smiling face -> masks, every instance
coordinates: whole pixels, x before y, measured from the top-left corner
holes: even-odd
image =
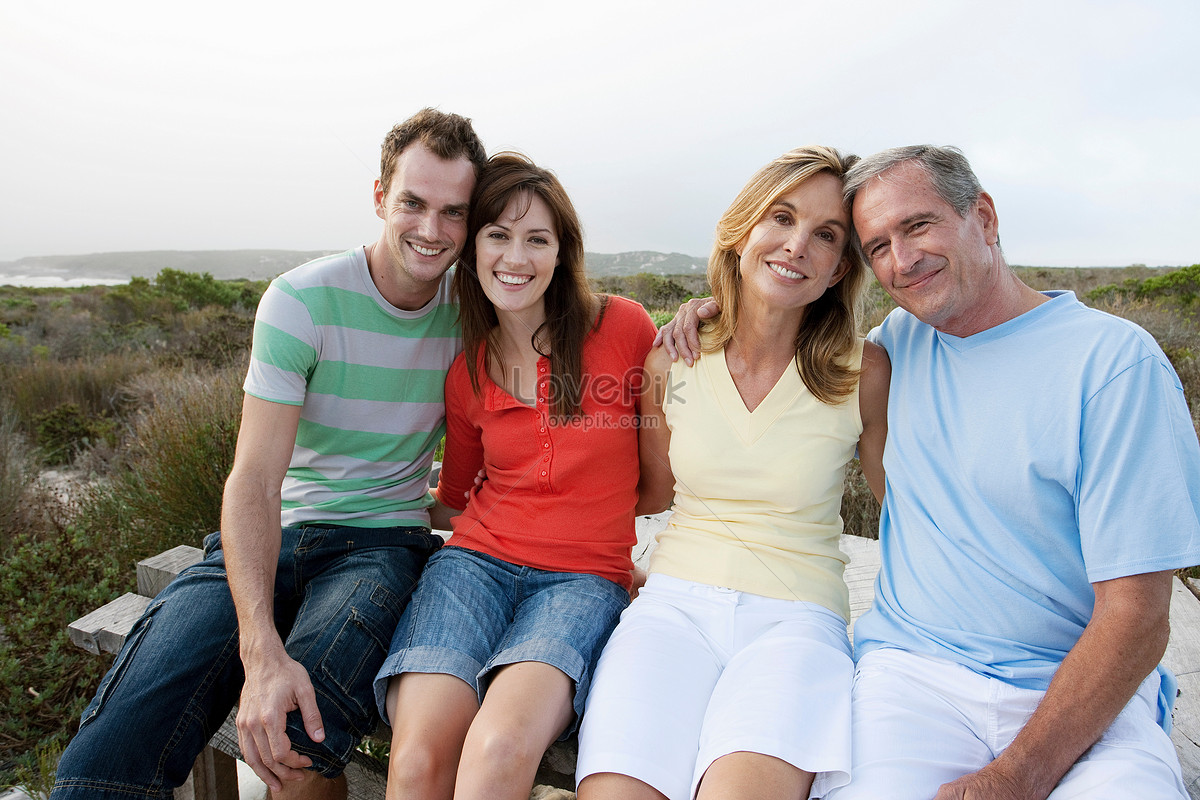
[[[735,250],[740,257],[740,273],[744,289],[742,302],[764,302],[771,306],[798,309],[810,304],[845,275],[851,264],[845,257],[850,227],[849,215],[842,202],[842,180],[827,172],[820,172],[776,199]]]
[[[507,313],[519,315],[536,328],[545,318],[544,295],[551,282],[558,259],[559,243],[555,218],[546,202],[534,193],[519,192],[509,200],[499,218],[482,226],[475,238],[475,253],[476,269],[480,284],[499,315]]]
[[[898,305],[939,330],[957,336],[967,336],[987,326],[1001,280],[1007,271],[999,254],[997,217],[990,196],[983,192],[963,217],[937,193],[924,169],[914,162],[904,162],[864,184],[855,197],[852,216],[868,262],[881,285]]]
[[[377,284],[382,280],[387,284],[379,287],[390,302],[405,308],[412,304],[396,301],[393,297],[424,297],[427,302],[447,269],[455,262],[465,243],[470,196],[475,182],[475,168],[467,158],[448,160],[440,158],[421,143],[414,143],[397,156],[395,169],[386,192],[378,180],[375,186],[375,206],[377,215],[385,222],[384,231],[375,249],[376,259],[383,255],[381,274],[371,273]]]

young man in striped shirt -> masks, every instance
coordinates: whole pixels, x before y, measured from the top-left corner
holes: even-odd
[[[305,264],[273,280],[259,307],[235,461],[223,495],[222,531],[205,539],[205,558],[166,588],[131,632],[60,763],[54,797],[169,797],[234,703],[238,704],[239,742],[246,760],[277,797],[345,797],[342,770],[362,735],[375,725],[371,683],[425,560],[442,542],[429,531],[427,482],[434,448],[444,430],[443,384],[446,372],[461,346],[447,272],[464,245],[470,196],[486,154],[468,119],[427,109],[393,128],[385,140],[373,204],[384,225],[376,243]]]

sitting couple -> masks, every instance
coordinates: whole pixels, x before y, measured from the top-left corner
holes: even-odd
[[[260,304],[237,454],[226,490],[221,533],[206,540],[206,558],[165,589],[131,633],[60,763],[54,797],[169,797],[235,701],[242,753],[278,797],[344,797],[342,770],[379,709],[393,721],[390,796],[527,797],[542,750],[580,722],[581,797],[1014,797],[1185,796],[1158,700],[1171,569],[1200,562],[1200,452],[1174,371],[1147,334],[1084,308],[1069,294],[1040,295],[1021,284],[1002,261],[994,206],[957,152],[923,147],[858,161],[819,146],[785,153],[753,177],[720,221],[709,274],[722,313],[698,335],[692,306],[663,348],[650,349],[654,329],[638,305],[588,291],[576,212],[553,175],[512,154],[487,159],[467,119],[428,110],[397,126],[386,139],[373,201],[384,228],[377,243],[305,265],[275,280]],[[884,513],[877,603],[857,626],[858,672],[850,657],[838,511],[844,468],[857,451]],[[628,610],[634,513],[675,506],[645,586]],[[901,308],[864,344],[854,311],[867,276],[862,256]],[[445,414],[448,446],[433,519],[455,516],[446,548],[429,532],[427,478]]]

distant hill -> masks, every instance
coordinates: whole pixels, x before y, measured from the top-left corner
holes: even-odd
[[[219,279],[269,279],[302,263],[335,251],[248,250],[216,251],[149,251],[30,257],[8,262],[0,262],[0,284],[22,278],[35,278],[78,282],[86,280],[124,281],[134,277],[153,278],[164,268],[197,273],[207,272]],[[591,277],[627,276],[645,272],[659,275],[704,274],[706,259],[675,253],[667,254],[648,251],[635,251],[618,254],[585,254],[588,271]]]
[[[207,272],[219,279],[269,279],[302,263],[334,251],[246,250],[222,251],[148,251],[29,257],[10,262],[0,262],[0,283],[7,277],[57,278],[76,281],[87,279],[110,281],[138,277],[153,278],[164,268],[197,273]]]
[[[585,253],[588,274],[593,277],[627,276],[645,273],[660,275],[670,275],[705,274],[708,259],[676,253],[667,254],[651,251],[632,251],[615,254]]]

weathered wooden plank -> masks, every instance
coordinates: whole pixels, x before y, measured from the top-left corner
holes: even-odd
[[[851,619],[850,638],[853,643],[853,624],[870,606],[874,599],[874,585],[880,562],[879,544],[877,540],[846,534],[842,534],[839,547],[850,559],[843,576],[849,591]]]
[[[1200,600],[1179,580],[1173,581],[1170,615],[1171,629],[1170,639],[1163,663],[1178,676],[1200,672]]]
[[[671,514],[670,510],[659,514],[639,516],[635,518],[635,526],[637,542],[632,551],[632,557],[635,564],[644,569],[648,568],[649,558],[656,545],[656,535],[664,528]]]
[[[187,545],[180,545],[169,550],[138,562],[136,568],[138,594],[152,598],[158,595],[183,569],[203,559],[203,551],[199,548]]]
[[[1193,800],[1200,798],[1200,673],[1194,672],[1179,677],[1179,693],[1174,714],[1174,724],[1171,737],[1180,761],[1184,782]]]
[[[69,639],[77,646],[93,654],[98,654],[102,652],[117,653],[134,624],[151,602],[150,598],[131,593],[126,594],[76,620],[68,625]]]
[[[1179,693],[1174,714],[1174,723],[1171,737],[1180,761],[1184,782],[1193,800],[1200,800],[1200,600],[1178,579],[1173,581],[1171,605],[1171,636],[1162,662],[1176,674],[1179,682]]]

